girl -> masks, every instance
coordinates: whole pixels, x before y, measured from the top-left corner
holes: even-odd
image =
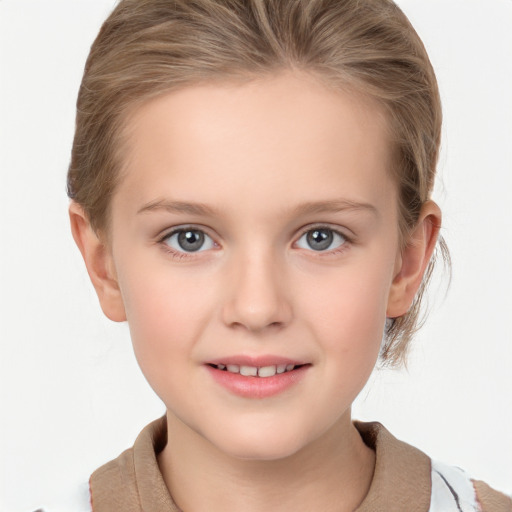
[[[350,406],[368,378],[380,354],[383,363],[398,365],[405,357],[410,338],[416,328],[422,295],[430,274],[441,221],[440,209],[430,200],[439,148],[441,114],[435,77],[421,42],[400,10],[389,1],[182,1],[122,1],[106,22],[91,51],[79,96],[76,132],[68,181],[72,230],[105,313],[113,321],[128,321],[137,359],[150,385],[167,406],[166,415],[143,430],[132,449],[93,473],[89,484],[93,510],[432,510],[510,510],[511,500],[456,470],[431,461],[426,455],[394,438],[380,424],[352,422]]]

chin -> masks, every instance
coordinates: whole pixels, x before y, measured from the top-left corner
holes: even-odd
[[[282,443],[278,446],[269,446],[264,442],[259,443],[240,443],[235,446],[232,442],[227,449],[223,450],[226,454],[236,459],[252,461],[272,461],[281,460],[292,456],[298,452],[304,445],[296,446],[290,445],[290,443]]]
[[[291,431],[274,424],[272,429],[244,430],[226,431],[221,439],[211,440],[218,448],[227,455],[240,460],[265,461],[270,461],[284,459],[292,456],[308,445],[311,441],[299,433]]]

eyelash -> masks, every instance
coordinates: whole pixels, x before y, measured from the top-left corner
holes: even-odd
[[[194,226],[185,226],[187,225],[178,227],[167,232],[157,240],[158,244],[173,258],[179,261],[189,259],[196,257],[196,253],[204,252],[204,250],[191,251],[189,252],[176,250],[169,246],[166,242],[168,240],[173,236],[177,234],[189,231],[198,232],[203,233],[207,237],[212,240],[214,246],[219,246],[213,239],[206,231],[205,229],[200,227]]]
[[[316,251],[311,248],[306,250],[312,253],[317,257],[331,257],[339,255],[347,250],[354,242],[352,238],[348,236],[344,233],[327,225],[323,224],[318,224],[316,225],[309,225],[301,231],[300,235],[297,238],[295,244],[303,237],[307,234],[316,230],[322,230],[329,231],[336,235],[340,236],[344,241],[338,248],[322,251]]]
[[[210,249],[187,252],[176,250],[170,247],[166,242],[173,236],[177,234],[189,231],[201,232],[207,237],[211,239],[214,245],[218,247],[218,245],[208,233],[203,228],[195,226],[185,226],[173,229],[167,232],[156,241],[173,259],[180,261],[195,258],[197,253],[204,252]],[[311,248],[306,250],[312,253],[317,257],[330,257],[338,255],[347,250],[349,246],[353,244],[353,240],[344,233],[327,225],[317,224],[319,225],[310,225],[303,229],[294,243],[294,246],[303,237],[307,234],[316,230],[322,230],[329,231],[338,236],[342,237],[344,241],[339,247],[329,250],[322,250],[316,251]]]

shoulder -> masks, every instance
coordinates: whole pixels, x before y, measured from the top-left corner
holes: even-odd
[[[483,512],[512,512],[512,496],[507,496],[504,494],[493,489],[484,482],[475,480],[473,482],[476,492],[478,501],[481,505]]]
[[[365,512],[379,510],[392,510],[402,512],[512,512],[512,499],[479,481],[475,481],[461,469],[433,460],[420,450],[396,438],[382,425],[376,422],[367,423],[355,421],[354,424],[366,445],[376,451],[376,464],[373,478],[368,495],[357,512]]]
[[[432,460],[431,467],[431,477],[432,483],[430,512],[512,512],[512,499],[493,489],[483,482],[472,480],[466,472],[457,467],[450,466],[438,461]]]

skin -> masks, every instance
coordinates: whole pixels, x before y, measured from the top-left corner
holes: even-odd
[[[401,250],[398,230],[397,191],[389,172],[391,157],[385,119],[378,107],[367,99],[328,89],[311,77],[289,72],[247,83],[192,86],[149,101],[130,117],[124,176],[112,200],[109,240],[93,232],[80,205],[70,204],[71,226],[106,316],[116,321],[128,320],[135,353],[147,380],[166,405],[170,441],[158,458],[164,479],[178,505],[184,510],[337,510],[355,510],[368,491],[374,468],[374,453],[363,442],[351,422],[350,406],[368,379],[378,355],[386,316],[398,317],[409,309],[434,247],[441,219],[437,205],[427,201],[405,249]],[[308,363],[302,379],[284,391],[268,398],[239,397],[213,381],[206,362],[235,355],[274,355]],[[199,229],[207,235],[205,245],[196,253],[183,250],[169,232],[178,227]],[[313,250],[305,234],[320,226],[328,233],[339,232],[327,250]],[[197,203],[208,207],[198,212]]]

